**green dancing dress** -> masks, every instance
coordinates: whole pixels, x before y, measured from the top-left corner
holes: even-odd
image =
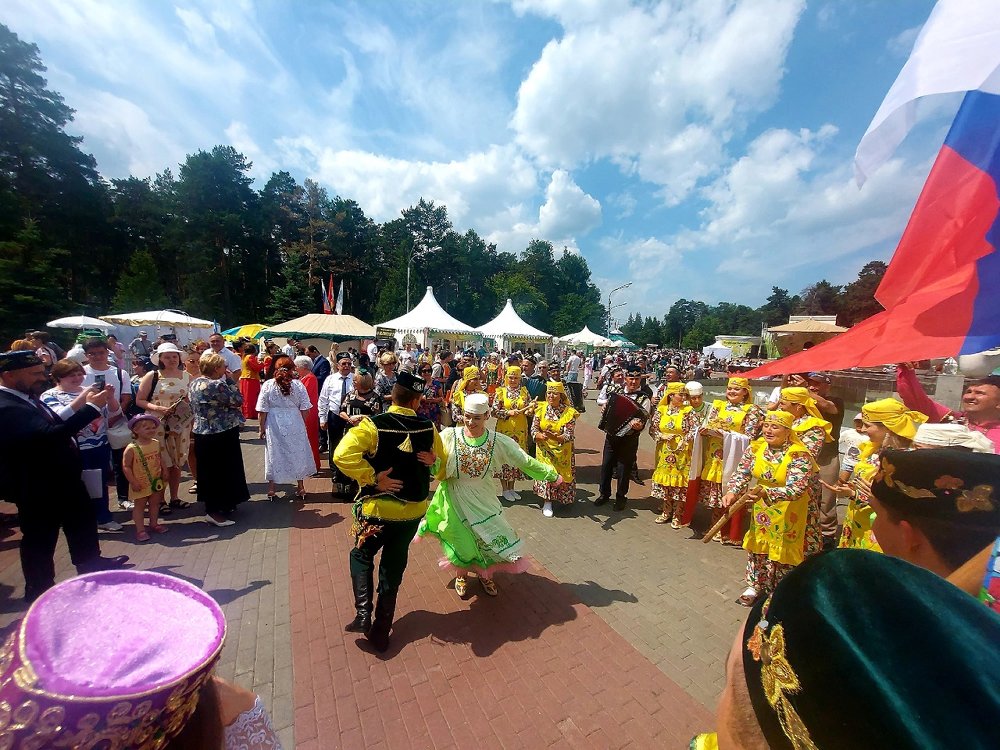
[[[530,457],[508,436],[488,430],[479,438],[467,438],[462,425],[442,430],[441,437],[446,450],[447,462],[439,469],[437,477],[441,480],[418,530],[419,536],[434,535],[441,543],[444,555],[439,565],[459,571],[473,571],[485,578],[492,578],[495,572],[522,572],[530,567],[529,560],[522,554],[523,542],[504,517],[503,508],[497,496],[497,484],[492,475],[495,468],[506,464],[521,470],[526,476],[539,481],[556,481],[559,475],[554,469]]]

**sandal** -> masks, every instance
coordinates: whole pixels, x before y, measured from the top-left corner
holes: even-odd
[[[159,510],[159,516],[167,516],[172,515],[173,511],[170,506],[166,503],[162,503]]]
[[[464,598],[467,593],[467,582],[466,578],[460,576],[455,578],[455,584],[454,586],[456,594],[460,597]]]
[[[182,509],[188,507],[193,504],[179,499],[180,498],[175,498],[170,500],[168,507]]]
[[[304,501],[307,497],[307,493],[305,489],[297,489],[295,494],[299,499]]]
[[[150,539],[150,535],[145,531],[141,531],[136,533],[136,542],[148,542]]]
[[[277,494],[273,492],[268,492],[267,495],[268,500],[273,502],[277,500]]]
[[[494,581],[490,579],[480,577],[480,581],[485,592],[490,596],[498,596],[498,589]]]
[[[654,523],[659,524],[666,524],[670,522],[670,518],[667,514],[662,513],[654,519]]]
[[[191,487],[186,491],[190,494],[196,494],[198,489],[198,485],[197,481],[193,481]]]
[[[682,528],[682,525],[679,520],[675,517],[671,522],[671,528],[675,530],[678,530]]]
[[[169,529],[168,525],[160,524],[159,523],[155,525],[150,525],[146,528],[150,531],[159,534],[166,533]]]

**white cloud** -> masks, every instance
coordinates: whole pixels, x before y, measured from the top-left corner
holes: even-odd
[[[87,105],[78,111],[69,130],[85,135],[84,151],[92,151],[96,145],[100,145],[103,152],[115,155],[118,160],[110,165],[106,160],[100,164],[102,170],[115,176],[133,175],[139,177],[151,176],[181,161],[185,155],[183,146],[174,137],[153,124],[146,111],[133,102],[103,91],[94,91],[86,99]]]
[[[900,58],[907,58],[910,54],[914,44],[922,26],[917,26],[909,28],[890,38],[886,44],[886,49],[894,56]]]
[[[669,205],[686,198],[697,182],[712,173],[722,160],[722,146],[742,124],[746,115],[764,110],[776,98],[786,52],[804,3],[799,0],[755,0],[751,2],[722,3],[706,0],[693,3],[670,3],[597,9],[599,4],[586,4],[582,11],[564,2],[520,2],[514,8],[553,15],[567,28],[564,37],[549,42],[519,89],[517,106],[511,121],[519,145],[544,164],[568,169],[603,158],[613,159],[627,172],[635,168],[644,179],[664,186],[663,197]]]
[[[247,125],[242,122],[234,121],[226,128],[225,133],[230,144],[252,162],[250,174],[262,184],[266,183],[273,172],[282,169],[282,165],[256,143]]]
[[[601,220],[601,206],[599,202],[580,188],[568,173],[562,170],[556,170],[552,175],[550,183],[546,191],[546,200],[539,210],[538,230],[543,237],[562,237],[583,235],[599,225]]]
[[[522,196],[537,191],[535,170],[527,160],[510,147],[492,147],[486,151],[472,154],[463,159],[444,162],[425,162],[391,158],[369,152],[325,148],[303,137],[289,145],[315,162],[312,176],[338,194],[353,197],[375,221],[392,220],[403,209],[416,203],[421,197],[447,206],[450,218],[456,226],[473,226],[482,231],[475,218],[496,213],[499,207],[520,202]]]
[[[780,129],[766,131],[749,145],[746,155],[736,160],[702,194],[709,201],[698,226],[685,228],[659,242],[648,241],[621,243],[621,249],[629,258],[632,278],[655,277],[658,283],[650,288],[650,294],[692,298],[713,302],[725,299],[758,306],[762,301],[761,290],[773,285],[786,286],[797,292],[796,279],[818,280],[822,273],[810,270],[821,266],[834,283],[851,280],[858,269],[850,265],[837,266],[837,260],[866,250],[871,257],[873,249],[890,247],[899,238],[931,163],[908,164],[900,159],[890,160],[860,192],[852,181],[849,158],[832,160],[826,153],[836,129],[826,125],[815,132],[803,129],[796,133]],[[694,271],[691,261],[714,258],[712,272]],[[659,315],[660,303],[646,306]]]

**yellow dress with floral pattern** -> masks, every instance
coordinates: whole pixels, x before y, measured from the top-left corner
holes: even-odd
[[[850,500],[846,511],[842,534],[838,544],[839,548],[863,549],[878,552],[883,552],[872,532],[872,525],[874,518],[874,511],[869,503],[869,495],[857,490]],[[880,467],[879,455],[872,441],[866,441],[860,447],[859,459],[852,473],[852,480],[858,478],[870,483]]]

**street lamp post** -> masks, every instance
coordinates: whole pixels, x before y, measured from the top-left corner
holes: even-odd
[[[607,329],[609,337],[611,333],[611,323],[612,317],[611,312],[613,308],[612,303],[612,296],[619,291],[628,288],[632,285],[632,281],[627,283],[616,288],[610,291],[608,295],[607,316]]]

